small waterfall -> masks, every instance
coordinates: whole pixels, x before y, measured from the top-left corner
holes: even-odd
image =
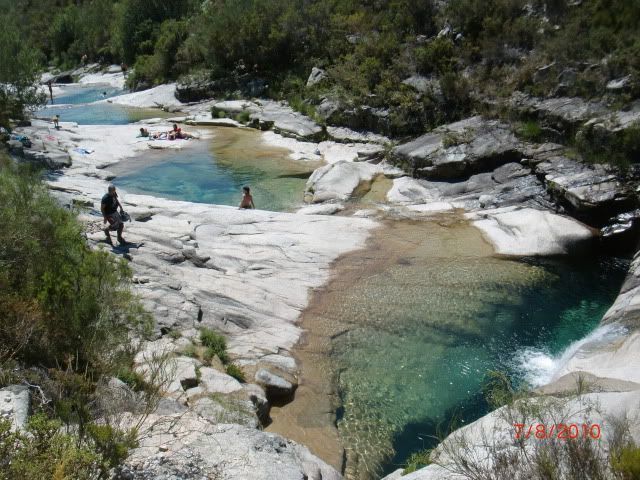
[[[572,343],[563,351],[556,355],[554,355],[544,350],[536,348],[527,348],[522,351],[515,360],[518,365],[518,371],[522,372],[525,381],[533,387],[538,387],[550,383],[556,376],[562,370],[578,351],[586,351],[591,350],[595,347],[612,341],[620,336],[625,334],[626,330],[622,325],[608,324],[597,328],[585,337]]]

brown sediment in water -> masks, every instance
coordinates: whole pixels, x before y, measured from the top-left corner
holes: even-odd
[[[373,231],[364,249],[345,254],[334,262],[332,278],[326,286],[313,292],[308,308],[303,312],[300,323],[305,332],[293,353],[301,368],[299,384],[294,400],[286,405],[272,408],[271,415],[273,421],[267,429],[304,444],[315,454],[346,474],[347,478],[365,478],[355,464],[359,460],[349,453],[349,445],[344,445],[336,425],[336,412],[340,405],[336,387],[336,372],[332,371],[330,359],[333,339],[353,328],[348,318],[337,319],[326,312],[336,310],[336,303],[344,300],[342,293],[358,282],[404,262],[411,262],[413,258],[438,258],[460,256],[484,257],[493,255],[493,250],[476,229],[455,213],[433,218],[427,221],[411,220],[383,220],[381,226]]]

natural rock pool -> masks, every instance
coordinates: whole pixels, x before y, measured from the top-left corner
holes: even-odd
[[[517,380],[550,372],[527,369],[529,357],[544,355],[548,360],[546,369],[556,368],[553,359],[572,343],[594,329],[618,293],[628,262],[610,258],[583,258],[572,260],[513,260],[495,257],[476,229],[452,216],[429,222],[390,221],[373,236],[368,249],[350,254],[338,261],[334,280],[323,290],[315,294],[302,322],[308,333],[297,354],[303,366],[302,383],[292,404],[273,410],[271,430],[291,435],[337,465],[343,460],[340,444],[345,448],[347,478],[376,478],[403,465],[411,453],[436,445],[438,433],[446,433],[451,423],[473,421],[488,411],[481,392],[484,375],[491,370],[505,371]],[[330,413],[337,408],[336,418]]]
[[[302,205],[305,181],[319,164],[313,162],[295,161],[289,158],[287,150],[271,147],[262,142],[260,133],[254,130],[223,127],[211,129],[213,139],[191,140],[187,147],[179,150],[151,151],[140,157],[128,160],[110,168],[117,177],[113,183],[131,192],[193,202],[227,205],[238,205],[242,195],[242,187],[249,184],[257,208],[266,210],[279,211],[291,210]]]
[[[108,99],[126,93],[122,90],[108,85],[72,85],[68,86],[61,86],[63,93],[54,98],[54,104],[50,104],[35,113],[37,117],[50,118],[59,114],[61,122],[73,122],[84,125],[123,125],[145,119],[157,117],[167,117],[172,115],[157,109],[146,109],[126,106],[99,101]]]
[[[543,259],[509,259],[496,257],[476,229],[453,214],[429,221],[388,220],[373,235],[367,248],[344,256],[336,262],[333,281],[311,295],[310,303],[301,320],[306,335],[295,353],[302,367],[301,383],[291,404],[272,408],[273,423],[268,428],[309,446],[312,451],[337,467],[346,466],[346,478],[371,480],[402,466],[410,454],[433,446],[454,422],[467,423],[483,415],[488,409],[481,392],[486,372],[499,369],[521,382],[544,383],[560,366],[562,352],[594,329],[620,289],[628,262],[613,258]],[[116,176],[114,183],[131,192],[187,201],[237,206],[243,185],[250,185],[258,209],[289,211],[301,206],[306,179],[319,164],[290,160],[288,151],[264,144],[259,131],[232,128],[212,128],[211,138],[190,141],[184,149],[153,150],[108,167]],[[92,102],[104,98],[101,88],[81,88],[55,100],[66,104],[46,108],[43,115],[61,114],[61,120],[87,124],[125,124],[141,119],[161,116],[161,112]],[[389,181],[381,181],[355,203],[368,204],[383,201]]]

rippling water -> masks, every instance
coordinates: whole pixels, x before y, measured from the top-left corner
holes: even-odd
[[[439,223],[432,222],[414,223],[395,222],[382,230],[368,252],[354,253],[339,273],[344,278],[333,282],[306,319],[304,326],[324,332],[330,344],[326,351],[342,407],[338,412],[337,425],[347,455],[347,477],[352,478],[376,478],[403,465],[411,453],[434,446],[438,435],[445,433],[451,424],[472,421],[488,411],[481,392],[486,373],[491,370],[505,371],[519,381],[530,379],[532,371],[522,370],[523,358],[544,352],[552,357],[594,329],[618,293],[628,263],[617,259],[533,260],[516,261],[494,257],[475,229],[461,222]]]

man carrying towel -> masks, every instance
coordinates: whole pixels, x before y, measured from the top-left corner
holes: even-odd
[[[122,236],[124,225],[121,215],[123,213],[123,209],[118,199],[115,186],[111,183],[108,187],[108,192],[102,198],[101,205],[101,209],[104,219],[104,224],[110,223],[104,230],[107,239],[106,242],[113,246],[113,243],[110,235],[110,231],[117,231],[117,240],[121,245],[127,243]],[[117,212],[119,207],[120,213]]]

